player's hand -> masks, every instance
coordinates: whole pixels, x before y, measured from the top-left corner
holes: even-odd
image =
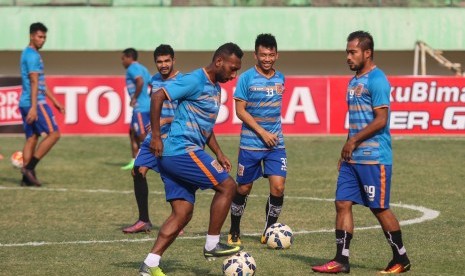
[[[231,171],[232,167],[232,165],[230,161],[227,157],[228,156],[224,155],[222,152],[217,155],[217,160],[228,173]]]
[[[150,142],[150,150],[156,157],[161,158],[163,151],[163,144],[161,138],[161,137],[152,136],[152,138]]]
[[[28,124],[32,124],[34,122],[38,120],[37,110],[36,107],[31,107],[31,108],[28,113],[26,117],[26,121]]]
[[[55,108],[62,114],[65,114],[65,108],[58,102],[54,104]]]
[[[342,149],[341,154],[341,159],[345,161],[350,161],[352,158],[352,154],[356,147],[356,146],[355,142],[350,139],[348,140],[347,140]]]
[[[135,107],[137,103],[137,99],[133,97],[132,97],[130,102],[130,106],[133,107]]]
[[[277,145],[279,141],[278,135],[265,131],[260,135],[262,139],[268,147],[273,147]]]

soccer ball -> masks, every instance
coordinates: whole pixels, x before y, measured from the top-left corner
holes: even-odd
[[[13,166],[13,167],[18,168],[22,168],[23,166],[23,155],[22,151],[17,151],[12,154],[10,159]]]
[[[223,261],[222,269],[225,276],[254,276],[256,269],[256,263],[253,257],[249,253],[245,252],[240,252],[229,257]]]
[[[290,227],[289,226],[282,223],[276,223],[272,225],[266,230],[265,237],[267,241],[267,245],[269,248],[276,249],[286,249],[290,248],[293,242],[294,236],[293,238],[293,233]]]

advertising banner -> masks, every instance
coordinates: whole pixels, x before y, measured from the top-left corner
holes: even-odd
[[[393,134],[408,135],[428,135],[435,134],[460,135],[465,134],[465,78],[453,77],[388,77],[391,84],[391,110],[390,125]],[[127,134],[132,113],[123,76],[48,76],[47,81],[48,86],[58,100],[65,106],[66,114],[64,115],[54,110],[55,118],[63,134],[90,134],[94,135]],[[287,76],[283,95],[282,120],[284,133],[292,135],[310,135],[343,134],[347,133],[347,107],[345,95],[350,76]],[[15,133],[22,132],[22,122],[18,106],[21,89],[20,78],[0,78],[0,133]],[[239,135],[241,122],[235,114],[233,94],[236,82],[233,81],[222,85],[222,102],[215,129],[216,134],[224,134]]]

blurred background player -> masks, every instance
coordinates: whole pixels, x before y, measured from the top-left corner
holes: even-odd
[[[241,250],[241,246],[229,246],[220,242],[220,231],[227,216],[236,187],[236,183],[228,174],[231,168],[231,164],[220,148],[214,135],[213,130],[221,103],[221,88],[219,83],[224,83],[235,78],[241,67],[242,50],[235,43],[226,43],[218,48],[215,52],[211,62],[208,66],[195,70],[152,94],[151,105],[152,140],[150,146],[153,152],[157,157],[157,164],[164,183],[166,199],[171,204],[172,212],[161,227],[154,245],[151,251],[141,265],[139,271],[140,275],[159,276],[164,274],[159,267],[161,256],[175,239],[180,230],[184,228],[192,217],[195,203],[195,194],[198,189],[211,189],[215,190],[210,209],[210,221],[204,249],[204,257],[208,259],[217,257],[233,255]],[[178,100],[178,106],[167,138],[162,142],[160,126],[162,107],[165,100]],[[203,150],[206,142],[216,156],[216,160]]]
[[[267,177],[269,181],[270,193],[265,209],[266,213],[265,225],[261,239],[261,243],[267,243],[264,234],[269,226],[276,223],[282,208],[284,196],[285,182],[287,171],[287,161],[282,128],[281,117],[282,95],[284,91],[284,75],[273,68],[278,56],[276,38],[270,34],[261,34],[256,37],[254,57],[258,63],[240,75],[234,94],[237,117],[242,120],[242,124],[237,173],[238,188],[231,207],[231,226],[228,237],[228,243],[240,245],[240,222],[246,206],[247,198],[251,191],[253,182],[262,176]]]
[[[133,47],[123,50],[121,58],[123,67],[126,68],[126,83],[127,91],[130,97],[130,105],[133,109],[133,113],[129,133],[132,155],[131,161],[126,165],[120,168],[124,170],[129,170],[133,168],[135,156],[136,156],[141,142],[145,139],[146,135],[145,127],[150,124],[150,98],[148,94],[148,85],[151,77],[149,72],[145,66],[137,62],[138,57],[138,53]]]
[[[374,42],[372,37],[369,33],[362,31],[357,31],[350,34],[347,39],[347,60],[350,70],[355,71],[356,75],[350,80],[347,90],[346,98],[349,108],[349,132],[347,140],[342,149],[338,176],[335,202],[336,210],[336,228],[335,232],[337,249],[334,259],[323,265],[311,267],[314,272],[329,273],[350,272],[349,257],[349,248],[354,229],[352,205],[357,204],[368,206],[381,225],[385,236],[393,251],[393,258],[380,274],[397,274],[410,270],[410,264],[403,242],[399,223],[394,214],[389,208],[392,165],[392,156],[391,139],[389,126],[390,108],[390,95],[391,87],[383,71],[377,68],[373,60],[374,50]]]
[[[22,52],[20,65],[22,81],[22,91],[19,103],[19,106],[23,121],[23,125],[26,137],[26,141],[23,150],[23,162],[24,166],[21,171],[23,175],[21,185],[27,185],[42,186],[36,176],[35,169],[40,160],[44,157],[60,138],[60,133],[52,112],[46,101],[46,96],[50,99],[55,107],[59,112],[64,113],[65,109],[55,98],[46,86],[44,72],[44,63],[38,51],[45,45],[47,29],[44,24],[38,22],[30,25],[30,40],[29,44]],[[44,137],[38,145],[39,135]]]
[[[139,219],[132,225],[123,229],[123,233],[151,232],[152,225],[149,217],[148,202],[148,187],[146,177],[148,170],[151,169],[158,173],[157,162],[155,156],[150,150],[150,142],[152,138],[151,132],[148,130],[148,134],[141,144],[140,149],[135,159],[134,166],[132,173],[134,184],[134,191],[139,213]],[[154,61],[158,72],[150,80],[151,91],[155,92],[183,75],[174,69],[175,61],[174,51],[171,46],[162,44],[157,47],[154,51]],[[163,104],[160,121],[162,139],[166,138],[173,118],[175,109],[177,106],[177,101],[170,102],[168,99]]]

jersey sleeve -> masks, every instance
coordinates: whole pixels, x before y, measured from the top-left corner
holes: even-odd
[[[26,58],[26,62],[27,72],[29,73],[33,72],[37,72],[37,73],[41,72],[40,65],[40,56],[38,55],[32,54],[28,54]]]
[[[246,101],[250,100],[248,98],[248,78],[246,74],[245,73],[241,75],[238,80],[235,91],[234,90],[233,98],[242,100]]]
[[[372,99],[372,106],[373,108],[386,106],[389,107],[390,103],[390,92],[391,88],[389,83],[387,79],[384,75],[380,76],[377,76],[371,80],[370,79],[369,89]]]
[[[135,80],[139,77],[142,77],[142,70],[136,66],[130,66],[127,71],[128,76],[133,80]]]
[[[194,100],[200,95],[201,89],[197,89],[200,84],[200,80],[196,75],[192,74],[186,74],[180,78],[168,84],[164,88],[169,97],[171,101],[178,100],[190,99]]]

